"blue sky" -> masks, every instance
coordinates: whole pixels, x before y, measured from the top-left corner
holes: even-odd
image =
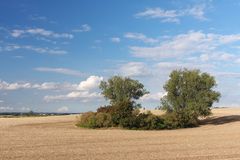
[[[101,95],[98,86],[101,80],[105,80],[114,75],[128,76],[142,82],[150,93],[139,100],[145,108],[154,108],[159,105],[159,100],[165,93],[162,87],[168,78],[169,73],[174,69],[186,68],[197,69],[215,76],[218,84],[216,89],[222,93],[221,101],[214,106],[236,107],[240,105],[240,71],[240,23],[237,19],[240,15],[240,2],[233,0],[188,0],[184,1],[174,0],[145,0],[141,1],[135,0],[127,1],[107,0],[103,1],[91,0],[48,1],[44,0],[35,1],[25,0],[7,0],[0,3],[0,112],[11,111],[30,111],[28,110],[47,112],[80,112],[94,110],[98,107],[107,103]]]

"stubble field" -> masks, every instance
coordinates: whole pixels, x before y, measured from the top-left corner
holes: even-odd
[[[134,160],[165,159],[177,159],[182,160],[195,159],[240,159],[240,109],[228,109],[217,109],[213,110],[214,115],[203,123],[205,124],[195,128],[172,130],[154,131],[141,131],[114,129],[104,129],[98,130],[84,129],[75,127],[76,116],[63,116],[41,117],[19,118],[0,118],[0,160],[15,160],[19,159],[30,160],[43,160],[47,159],[56,160],[108,160],[114,159],[119,160],[136,159]]]

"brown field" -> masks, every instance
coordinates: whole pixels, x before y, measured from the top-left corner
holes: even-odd
[[[108,160],[115,159],[119,160],[132,159],[139,160],[160,159],[179,159],[183,160],[192,159],[199,159],[203,160],[210,159],[240,159],[240,109],[231,109],[217,109],[213,110],[213,115],[210,119],[205,121],[205,125],[195,128],[173,130],[153,131],[140,131],[113,129],[103,130],[94,130],[77,128],[74,125],[76,118],[75,116],[55,116],[49,117],[17,118],[0,118],[0,160],[16,160],[20,159],[29,160],[43,160],[47,159],[52,160],[71,160],[75,159],[86,160]]]

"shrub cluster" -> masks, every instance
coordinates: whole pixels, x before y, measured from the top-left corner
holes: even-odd
[[[111,127],[112,125],[112,119],[110,114],[109,113],[95,112],[87,112],[83,114],[82,114],[78,123],[77,122],[77,126],[87,128],[98,128]]]
[[[84,113],[80,116],[80,120],[78,121],[77,126],[87,128],[98,128],[119,127],[129,129],[150,130],[169,129],[178,128],[179,126],[177,123],[176,119],[173,115],[169,114],[162,116],[154,115],[150,112],[145,113],[141,113],[140,114],[139,109],[133,109],[133,103],[131,102],[121,102],[123,103],[112,105],[114,106],[106,106],[98,108],[97,112],[88,112]]]
[[[149,93],[139,81],[126,77],[114,76],[106,81],[102,81],[99,88],[102,90],[102,94],[110,103],[110,105],[101,107],[97,109],[97,112],[89,112],[82,114],[81,118],[77,125],[83,127],[91,128],[114,127],[119,127],[131,129],[157,130],[160,129],[171,129],[178,128],[193,127],[198,125],[198,118],[202,116],[207,116],[211,114],[211,108],[213,103],[218,101],[220,96],[219,92],[213,90],[216,85],[215,78],[206,73],[202,73],[198,70],[189,70],[186,69],[182,70],[174,70],[170,75],[169,79],[164,86],[164,88],[167,93],[161,100],[161,108],[166,111],[165,115],[159,116],[151,114],[150,112],[146,113],[139,113],[138,109],[142,105],[135,103],[139,98]]]

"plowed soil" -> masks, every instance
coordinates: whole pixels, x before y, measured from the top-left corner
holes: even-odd
[[[240,109],[227,108],[225,109],[217,109],[213,110],[213,116],[203,122],[202,126],[195,128],[173,130],[151,131],[142,131],[115,129],[100,129],[96,130],[79,128],[75,127],[76,120],[76,116],[63,116],[41,117],[19,118],[0,118],[0,160],[16,160],[20,159],[25,160],[110,160],[160,160],[165,159],[176,160],[189,160],[226,159],[240,159]]]

